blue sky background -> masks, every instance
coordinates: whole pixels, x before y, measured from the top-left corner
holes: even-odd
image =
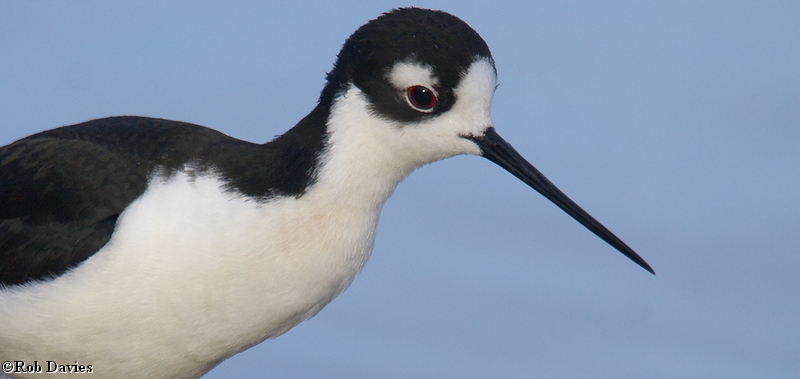
[[[792,1],[558,2],[432,1],[413,4],[452,12],[473,26],[486,39],[496,60],[500,84],[494,100],[493,119],[499,132],[561,189],[640,253],[659,274],[654,277],[636,266],[511,175],[479,157],[458,157],[421,168],[402,184],[385,206],[372,259],[350,288],[314,318],[219,365],[206,378],[800,378],[800,2]],[[141,115],[198,123],[246,140],[264,142],[289,128],[311,110],[342,42],[359,26],[386,10],[411,3],[378,1],[265,4],[258,2],[64,2],[0,1],[0,145],[45,129],[112,115]]]

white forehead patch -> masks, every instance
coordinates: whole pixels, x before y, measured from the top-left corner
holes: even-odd
[[[398,89],[402,90],[415,85],[422,85],[430,88],[431,87],[439,84],[437,79],[433,76],[433,69],[431,66],[411,61],[397,62],[391,69],[387,76],[390,83]]]
[[[454,90],[456,102],[451,109],[442,116],[442,120],[454,126],[454,132],[461,136],[470,135],[481,135],[487,127],[493,126],[490,116],[492,98],[496,87],[496,73],[493,65],[489,59],[481,58],[472,63],[463,75],[459,84]]]
[[[497,79],[493,64],[487,59],[478,59],[473,63],[462,77],[461,81],[458,86],[454,91],[457,97],[457,103],[462,103],[459,105],[479,106],[483,106],[488,112],[494,92],[497,86]]]

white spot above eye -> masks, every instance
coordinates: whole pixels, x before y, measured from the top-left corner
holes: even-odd
[[[392,85],[399,90],[404,91],[408,88],[415,85],[419,85],[431,88],[439,84],[438,80],[433,74],[433,69],[431,66],[411,61],[404,61],[395,64],[388,73],[387,78]]]

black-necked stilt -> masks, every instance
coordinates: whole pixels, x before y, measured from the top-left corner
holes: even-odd
[[[223,360],[267,338],[278,336],[316,313],[349,285],[371,254],[380,210],[399,182],[421,165],[460,154],[482,155],[514,174],[636,263],[653,272],[642,258],[561,192],[496,133],[489,113],[497,76],[490,51],[483,39],[462,20],[443,12],[409,8],[391,11],[359,28],[344,44],[315,109],[292,129],[263,146],[241,141],[204,127],[181,122],[139,117],[117,117],[95,120],[38,133],[0,148],[0,339],[0,360],[29,363],[51,361],[66,365],[85,364],[102,377],[196,378]]]

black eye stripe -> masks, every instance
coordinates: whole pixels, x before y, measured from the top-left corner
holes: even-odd
[[[417,85],[407,88],[407,99],[412,107],[419,111],[426,112],[426,113],[431,111],[437,103],[438,100],[433,90],[424,86]]]

